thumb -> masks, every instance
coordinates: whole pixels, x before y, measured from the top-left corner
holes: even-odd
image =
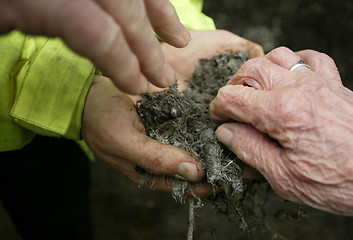
[[[256,88],[239,85],[226,85],[218,90],[217,97],[210,103],[210,115],[213,121],[218,122],[226,122],[231,119],[237,121],[250,124],[263,132],[269,133],[278,128],[277,124],[278,120],[273,113],[273,109],[275,109],[276,99],[275,92],[256,90]]]
[[[202,163],[196,159],[196,158],[186,151],[177,147],[167,144],[163,144],[145,135],[141,134],[136,134],[136,144],[134,150],[130,149],[136,154],[129,160],[142,168],[153,174],[158,175],[167,175],[179,178],[183,178],[195,182],[202,180],[204,176],[204,172],[203,170]]]
[[[280,148],[277,144],[273,142],[264,134],[253,127],[245,124],[235,123],[226,123],[217,128],[216,134],[217,138],[243,161],[250,166],[255,168],[270,182],[273,175],[274,174],[270,174],[275,171],[278,167],[280,163],[280,155],[282,150]]]

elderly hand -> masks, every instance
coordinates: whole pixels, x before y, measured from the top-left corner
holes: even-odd
[[[128,93],[137,94],[147,91],[148,84],[147,79],[153,84],[159,87],[166,87],[174,82],[174,74],[172,69],[165,61],[158,41],[154,34],[153,29],[166,42],[177,47],[185,47],[191,39],[188,32],[180,22],[174,8],[168,0],[77,0],[73,1],[67,0],[35,0],[31,1],[23,0],[10,1],[0,0],[0,34],[14,29],[18,29],[31,34],[41,34],[60,37],[74,50],[86,57],[90,58],[106,76],[110,77],[119,89]]]
[[[159,190],[171,191],[171,182],[166,186],[165,175],[189,180],[195,182],[201,181],[204,177],[202,164],[198,161],[190,154],[179,148],[161,143],[148,137],[145,132],[144,126],[137,113],[134,104],[130,98],[118,90],[108,78],[96,76],[87,97],[84,110],[82,133],[83,137],[96,156],[114,167],[137,183],[139,176],[134,167],[138,166],[153,174],[158,175],[158,179],[148,187]],[[195,195],[203,196],[212,193],[212,188],[208,185],[204,183],[196,186],[194,190]]]
[[[236,153],[240,159],[259,170],[266,178],[276,192],[284,198],[337,214],[353,215],[353,92],[343,86],[338,72],[333,60],[325,54],[310,50],[306,50],[295,53],[288,49],[283,47],[274,50],[265,56],[249,60],[229,82],[226,86],[220,89],[216,98],[211,104],[211,115],[214,120],[220,122],[228,122],[221,125],[216,132],[218,139]],[[292,72],[288,70],[301,59],[310,65],[312,69],[302,66]]]

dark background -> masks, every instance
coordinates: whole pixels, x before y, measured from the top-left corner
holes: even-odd
[[[327,0],[313,1],[295,0],[297,1],[283,0],[254,0],[250,1],[242,0],[206,0],[204,6],[204,12],[214,19],[217,27],[229,30],[248,39],[261,44],[267,52],[278,46],[285,46],[290,48],[294,51],[306,49],[313,49],[327,54],[334,59],[338,67],[345,85],[349,87],[353,87],[352,79],[353,75],[351,68],[353,65],[353,58],[351,54],[353,50],[352,38],[353,34],[353,1],[337,0],[333,1]]]
[[[295,51],[305,49],[313,49],[330,55],[335,61],[341,74],[344,84],[348,87],[353,88],[353,54],[353,3],[349,1],[338,0],[334,1],[270,0],[205,0],[204,12],[214,19],[218,28],[226,29],[262,45],[266,52],[279,46],[286,46]],[[133,183],[104,163],[98,161],[92,164],[92,211],[94,230],[94,239],[100,240],[107,239],[156,240],[169,239],[173,240],[186,239],[188,220],[187,205],[177,204],[169,194],[140,189]],[[202,239],[288,239],[309,240],[322,239],[353,239],[353,219],[349,217],[337,216],[308,208],[309,217],[300,221],[292,221],[268,217],[268,224],[273,231],[260,231],[249,234],[242,232],[239,228],[239,224],[230,223],[225,216],[216,214],[211,206],[207,205],[197,210],[196,221],[195,240]],[[0,239],[20,239],[0,204]],[[270,215],[277,203],[284,203],[277,196],[271,196],[269,203],[265,206]]]

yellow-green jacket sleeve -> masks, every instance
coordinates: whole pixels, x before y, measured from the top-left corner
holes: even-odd
[[[88,60],[74,53],[59,39],[40,37],[27,36],[17,31],[13,31],[9,34],[0,36],[0,151],[6,151],[20,149],[31,141],[36,134],[49,136],[64,137],[77,140],[80,138],[82,114],[85,100],[95,71],[93,64]],[[213,20],[202,13],[202,0],[171,0],[183,24],[189,29],[199,30],[208,29],[216,29]]]
[[[74,139],[80,139],[82,113],[85,100],[94,74],[95,68],[91,62],[73,52],[59,38],[54,38],[27,36],[19,32],[15,31],[0,37],[0,151],[5,151],[18,149],[29,143],[36,134]]]
[[[202,13],[203,0],[171,0],[169,1],[173,4],[180,19],[180,20],[187,29],[194,30],[212,30],[216,29],[214,22],[211,18]]]

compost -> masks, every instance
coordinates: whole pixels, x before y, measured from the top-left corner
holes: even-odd
[[[219,125],[213,122],[210,117],[209,110],[210,103],[216,96],[219,88],[225,85],[244,63],[248,59],[248,55],[242,51],[234,53],[223,53],[210,59],[200,59],[200,65],[195,70],[191,78],[186,80],[189,88],[179,93],[176,83],[166,90],[143,94],[141,99],[137,102],[136,107],[139,116],[143,119],[147,135],[165,144],[170,144],[183,149],[197,157],[203,163],[207,180],[216,189],[221,188],[225,191],[215,193],[209,197],[201,200],[194,196],[189,199],[189,235],[188,239],[192,239],[192,231],[194,223],[194,209],[202,205],[202,201],[210,201],[218,212],[229,215],[229,219],[237,219],[243,229],[252,230],[264,226],[260,216],[264,215],[261,207],[265,204],[267,195],[273,193],[264,178],[260,177],[250,182],[244,183],[242,177],[242,169],[245,165],[215,137],[215,131]],[[174,183],[172,195],[175,199],[183,203],[187,198],[185,192],[192,189],[192,183],[171,178],[166,180]],[[141,175],[138,185],[143,186],[154,179],[154,176],[140,169],[136,169]]]

